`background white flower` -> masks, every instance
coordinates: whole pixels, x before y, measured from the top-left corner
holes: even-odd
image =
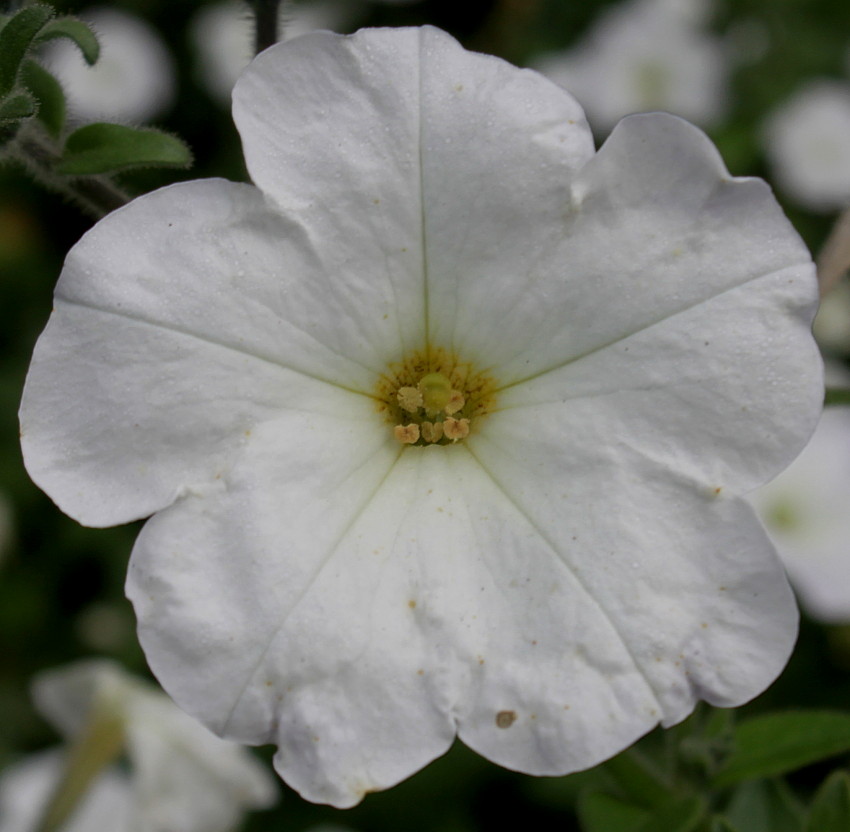
[[[68,39],[59,39],[48,44],[44,53],[45,64],[59,77],[67,97],[69,114],[82,121],[109,119],[133,122],[148,121],[165,111],[173,102],[176,84],[174,63],[171,55],[156,31],[140,18],[122,10],[105,6],[86,9],[78,15],[93,26],[101,47],[100,57],[94,67],[86,64],[77,47]]]
[[[277,801],[277,790],[273,779],[245,749],[218,738],[175,706],[169,698],[152,686],[123,672],[116,664],[105,660],[92,660],[40,673],[32,688],[37,709],[63,734],[69,744],[78,740],[94,714],[105,712],[118,718],[124,733],[130,773],[123,777],[107,771],[98,782],[106,777],[107,785],[97,785],[92,807],[84,811],[106,813],[108,805],[117,813],[112,824],[79,826],[82,829],[119,830],[126,819],[128,829],[150,832],[227,832],[237,826],[245,810],[265,808]],[[39,780],[30,768],[31,788],[48,798],[44,779]],[[50,762],[50,773],[39,767],[38,776],[58,778],[57,762]]]
[[[502,766],[537,774],[561,773],[596,764],[656,725],[681,721],[699,700],[735,705],[759,693],[780,671],[795,641],[796,609],[782,569],[750,506],[738,496],[774,476],[809,438],[822,400],[819,357],[809,330],[818,295],[810,256],[761,181],[731,178],[705,135],[678,118],[654,113],[622,121],[597,154],[576,101],[538,74],[464,51],[449,36],[429,27],[306,36],[265,51],[236,83],[234,111],[254,186],[211,180],[179,184],[143,197],[100,222],[70,253],[57,289],[54,314],[36,349],[22,404],[22,441],[29,471],[67,513],[90,525],[109,525],[156,513],[136,541],[128,582],[148,660],[168,692],[221,735],[251,743],[278,742],[277,771],[308,799],[346,806],[396,782],[446,750],[456,737]],[[410,404],[427,370],[445,380],[446,401],[429,418],[470,422],[467,439],[424,445],[427,405]],[[394,437],[410,421],[420,444],[403,445]]]
[[[55,787],[61,778],[65,761],[64,754],[57,749],[33,755],[14,765],[0,771],[0,832],[34,832]],[[93,784],[63,828],[61,832],[131,832],[134,828],[131,822],[132,793],[127,775],[115,770],[106,770]]]
[[[810,442],[797,459],[774,480],[756,491],[751,497],[783,561],[804,608],[816,620],[831,623],[850,623],[850,407],[829,407],[824,411],[817,429]]]
[[[766,150],[781,188],[801,204],[813,210],[830,211],[850,206],[850,85],[830,80],[819,80],[808,83],[800,89],[769,117],[764,130]]]
[[[605,135],[625,115],[641,111],[662,110],[680,115],[700,125],[709,126],[718,122],[726,113],[728,62],[724,45],[704,27],[709,5],[701,0],[630,0],[614,6],[598,17],[582,41],[571,49],[543,57],[535,64],[536,68],[576,96],[586,111],[592,126]]]
[[[250,62],[254,54],[253,45],[254,22],[246,3],[235,0],[224,0],[224,2],[205,5],[194,15],[190,27],[190,34],[197,56],[197,73],[199,80],[214,97],[229,105],[233,87],[239,75]],[[324,0],[320,2],[295,4],[288,3],[281,5],[281,40],[287,40],[317,29],[333,30],[347,22],[344,3]]]

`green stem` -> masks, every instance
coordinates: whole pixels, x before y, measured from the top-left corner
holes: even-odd
[[[253,10],[255,21],[255,55],[277,42],[279,38],[279,12],[280,0],[248,0]]]
[[[71,747],[65,759],[63,773],[47,805],[35,832],[56,832],[64,825],[88,790],[93,780],[120,755],[124,742],[123,719],[110,708],[96,708],[83,732]]]
[[[124,205],[131,200],[130,195],[118,186],[109,178],[102,176],[68,177],[55,173],[55,166],[60,157],[52,142],[35,131],[23,128],[9,146],[10,155],[27,168],[40,183],[49,189],[62,193],[95,217],[99,218]]]

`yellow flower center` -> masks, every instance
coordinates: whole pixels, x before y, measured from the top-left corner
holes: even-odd
[[[389,425],[396,440],[403,444],[420,446],[452,444],[467,437],[494,406],[496,384],[493,378],[476,371],[470,363],[461,361],[455,354],[444,350],[432,348],[413,352],[389,367],[387,372],[379,378],[376,390],[379,408]]]

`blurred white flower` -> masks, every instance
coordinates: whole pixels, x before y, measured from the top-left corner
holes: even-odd
[[[850,85],[832,80],[817,80],[808,83],[781,105],[767,120],[763,133],[766,150],[779,186],[791,197],[807,208],[818,211],[831,211],[850,206]]]
[[[567,51],[544,56],[534,67],[571,92],[583,106],[594,129],[606,134],[622,116],[630,113],[653,110],[675,113],[703,126],[713,125],[722,119],[727,109],[728,61],[723,43],[706,31],[703,24],[709,6],[700,0],[632,0],[612,7],[601,14],[580,43]]]
[[[139,17],[118,9],[104,6],[84,10],[78,15],[94,28],[101,46],[101,54],[95,66],[87,66],[75,44],[65,38],[49,42],[44,51],[44,62],[58,77],[66,93],[70,116],[82,121],[111,120],[131,122],[149,121],[164,112],[173,102],[175,93],[175,68],[171,54],[155,30]]]
[[[210,180],[181,183],[144,196],[99,222],[70,252],[56,290],[55,311],[35,350],[20,414],[27,470],[65,511],[88,525],[106,526],[153,514],[136,542],[126,588],[138,614],[140,639],[156,675],[178,701],[221,735],[252,743],[279,743],[276,767],[308,799],[347,806],[406,777],[460,739],[498,764],[534,774],[559,774],[596,764],[655,726],[683,720],[700,698],[727,707],[754,697],[779,674],[794,644],[797,613],[784,573],[750,505],[738,496],[773,477],[807,441],[822,403],[820,359],[810,331],[818,292],[810,256],[762,181],[731,178],[707,136],[677,117],[654,113],[624,119],[597,153],[581,109],[568,94],[538,74],[465,50],[444,32],[428,27],[311,34],[266,50],[242,75],[234,91],[234,111],[253,185]]]
[[[236,0],[225,0],[221,2],[202,6],[194,16],[190,24],[190,36],[196,55],[196,75],[198,80],[214,98],[229,106],[233,87],[238,77],[253,57],[254,24],[247,4]],[[334,30],[344,25],[348,18],[344,5],[337,0],[320,0],[311,3],[283,4],[281,8],[281,33],[284,41],[318,29]]]
[[[63,774],[65,762],[65,754],[57,749],[32,755],[0,772],[0,832],[34,832],[44,810]],[[61,832],[153,832],[152,828],[140,828],[132,824],[132,789],[127,775],[117,770],[107,770],[98,777],[66,823],[62,825]]]
[[[814,619],[830,623],[850,623],[850,407],[826,407],[814,436],[799,457],[778,477],[752,494],[751,498],[780,554],[803,607]]]
[[[78,827],[92,831],[120,829],[127,814],[128,829],[150,832],[227,832],[237,826],[246,810],[269,807],[278,799],[275,781],[245,748],[218,738],[183,712],[160,690],[122,671],[115,663],[95,659],[41,673],[33,683],[33,696],[38,711],[62,733],[70,746],[79,741],[94,717],[107,716],[119,723],[130,768],[125,777],[107,769],[95,782],[92,807],[80,809],[89,814],[116,811],[114,823]],[[49,798],[48,780],[55,783],[59,776],[55,757],[48,762],[35,763],[20,777],[28,777],[34,800],[40,794],[43,801]]]
[[[846,279],[838,282],[827,294],[822,297],[818,312],[814,320],[813,331],[818,342],[825,351],[850,355],[850,283]]]

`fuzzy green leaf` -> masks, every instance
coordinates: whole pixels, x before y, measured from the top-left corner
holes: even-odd
[[[74,42],[80,50],[86,62],[90,65],[96,64],[100,53],[100,45],[94,32],[88,24],[74,17],[67,16],[56,18],[48,22],[38,33],[38,43],[57,38],[67,38]]]
[[[134,128],[122,125],[106,123],[93,123],[80,128],[71,134],[67,139],[62,157],[56,169],[59,173],[75,176],[92,175],[117,172],[137,167],[188,167],[192,161],[192,155],[188,148],[180,139],[151,128]]]
[[[66,110],[64,91],[55,77],[37,62],[30,59],[25,62],[22,69],[22,81],[38,102],[38,117],[50,134],[55,137],[59,136],[64,126]]]
[[[7,21],[0,31],[0,97],[4,97],[10,93],[16,85],[21,65],[39,32],[54,14],[53,9],[42,5],[31,5],[23,8]]]
[[[26,92],[20,91],[9,96],[0,103],[0,125],[7,126],[15,124],[35,114],[37,110],[37,103],[33,96]]]
[[[850,714],[837,711],[796,711],[770,714],[739,723],[734,732],[734,749],[714,778],[714,786],[727,786],[745,780],[772,776],[789,772],[818,761],[850,750]]]
[[[805,832],[847,832],[850,828],[850,775],[844,771],[836,771],[831,774],[823,784],[815,795],[805,827]]]

